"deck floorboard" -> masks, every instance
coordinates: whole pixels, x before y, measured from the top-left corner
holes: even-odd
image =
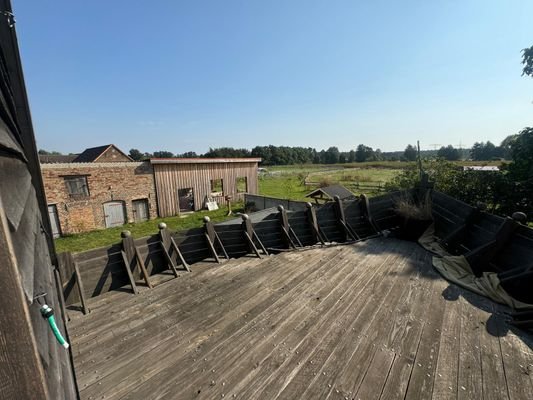
[[[138,295],[116,291],[90,300],[91,313],[85,315],[73,310],[69,324],[75,367],[82,400],[101,399],[114,400],[239,398],[244,399],[452,399],[465,398],[527,400],[533,393],[533,357],[531,336],[507,325],[503,307],[448,283],[435,272],[431,265],[431,255],[415,243],[392,239],[379,238],[360,243],[290,252],[262,258],[246,257],[227,261],[222,264],[200,263],[176,279],[162,278],[154,289],[143,288]]]

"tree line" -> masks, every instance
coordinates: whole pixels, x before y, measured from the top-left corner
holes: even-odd
[[[275,165],[310,164],[336,164],[381,161],[415,161],[418,157],[417,146],[409,144],[403,151],[385,152],[360,143],[356,148],[346,152],[340,151],[335,145],[319,151],[312,147],[270,146],[257,146],[251,149],[226,147],[216,148],[210,148],[205,154],[198,154],[194,151],[183,153],[173,153],[169,151],[156,151],[152,153],[142,152],[137,149],[129,150],[129,156],[135,160],[142,160],[152,158],[238,158],[257,157],[262,159],[262,165],[268,166]],[[490,142],[476,142],[471,149],[456,148],[452,145],[444,146],[437,150],[422,150],[420,154],[423,159],[442,158],[451,161],[466,159],[471,159],[475,161],[482,161],[502,159],[510,159],[510,151],[511,145],[518,135],[510,135],[498,147]]]

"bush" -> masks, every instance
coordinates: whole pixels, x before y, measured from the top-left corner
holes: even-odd
[[[442,160],[424,163],[424,169],[429,175],[431,180],[435,185],[435,189],[472,205],[482,203],[486,205],[489,212],[506,216],[516,211],[521,211],[527,214],[529,220],[533,220],[533,178],[525,181],[514,181],[510,173],[504,170],[500,172],[464,170],[452,163]],[[390,191],[414,188],[419,182],[419,172],[415,165],[404,170],[397,176],[386,184],[386,190]]]
[[[327,177],[322,177],[319,182],[319,187],[321,188],[326,187],[332,185],[333,182],[331,178],[326,176]]]

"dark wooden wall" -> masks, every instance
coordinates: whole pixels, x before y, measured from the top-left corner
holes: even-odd
[[[39,163],[20,58],[10,0],[0,0],[0,195],[1,199],[0,268],[2,275],[1,293],[5,308],[0,325],[0,342],[6,347],[1,351],[0,374],[0,399],[40,399],[69,400],[78,398],[70,351],[63,348],[55,339],[47,322],[40,314],[40,306],[36,298],[39,294],[46,293],[41,299],[54,309],[56,321],[60,330],[69,338],[61,305],[61,296],[53,264],[56,259]]]

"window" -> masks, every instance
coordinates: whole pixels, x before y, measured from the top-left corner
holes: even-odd
[[[236,180],[236,185],[237,193],[245,193],[248,191],[247,184],[247,177],[237,177]]]
[[[211,189],[211,195],[213,196],[218,195],[222,195],[223,193],[223,180],[221,179],[214,179],[210,181]]]
[[[89,191],[87,181],[87,176],[67,176],[69,177],[64,177],[66,186],[68,192],[71,197],[89,197]]]

